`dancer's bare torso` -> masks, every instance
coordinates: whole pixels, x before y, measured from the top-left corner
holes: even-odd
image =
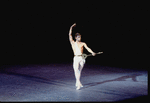
[[[74,42],[74,40],[71,44],[74,54],[75,55],[82,55],[83,54],[83,50],[85,43],[84,42]],[[75,43],[77,43],[77,45],[80,51],[80,53],[77,53],[76,50],[77,50],[76,45]]]
[[[95,53],[88,47],[86,43],[78,41],[75,42],[72,38],[72,36],[70,36],[70,42],[75,56],[76,55],[82,55],[83,53],[83,48],[85,47],[88,51],[89,52],[93,54],[91,55],[95,55]],[[77,45],[76,46],[76,44],[77,44]]]

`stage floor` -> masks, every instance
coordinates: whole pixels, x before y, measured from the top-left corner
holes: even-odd
[[[106,102],[113,101],[120,101],[138,97],[148,95],[148,72],[143,70],[124,69],[120,68],[102,66],[98,65],[91,65],[85,64],[85,66],[82,72],[81,79],[81,83],[82,83],[84,87],[79,90],[76,90],[75,83],[75,78],[73,69],[72,64],[48,64],[42,65],[36,64],[38,65],[20,65],[12,66],[6,67],[8,66],[1,67],[0,76],[0,101],[35,101],[62,101],[60,102],[67,101],[87,101],[85,102],[92,101],[102,101]]]

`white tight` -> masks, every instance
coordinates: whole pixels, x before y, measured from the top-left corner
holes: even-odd
[[[73,60],[73,66],[76,80],[76,86],[82,85],[80,81],[81,73],[82,69],[83,69],[85,62],[85,60],[81,57],[83,56],[75,56]]]

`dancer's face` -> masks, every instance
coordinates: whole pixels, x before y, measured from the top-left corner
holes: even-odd
[[[76,39],[76,41],[79,41],[77,42],[81,41],[81,36],[77,36]]]

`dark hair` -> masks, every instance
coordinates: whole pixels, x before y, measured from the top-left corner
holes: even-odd
[[[81,36],[81,34],[80,33],[76,33],[75,35],[75,39],[77,36]]]

